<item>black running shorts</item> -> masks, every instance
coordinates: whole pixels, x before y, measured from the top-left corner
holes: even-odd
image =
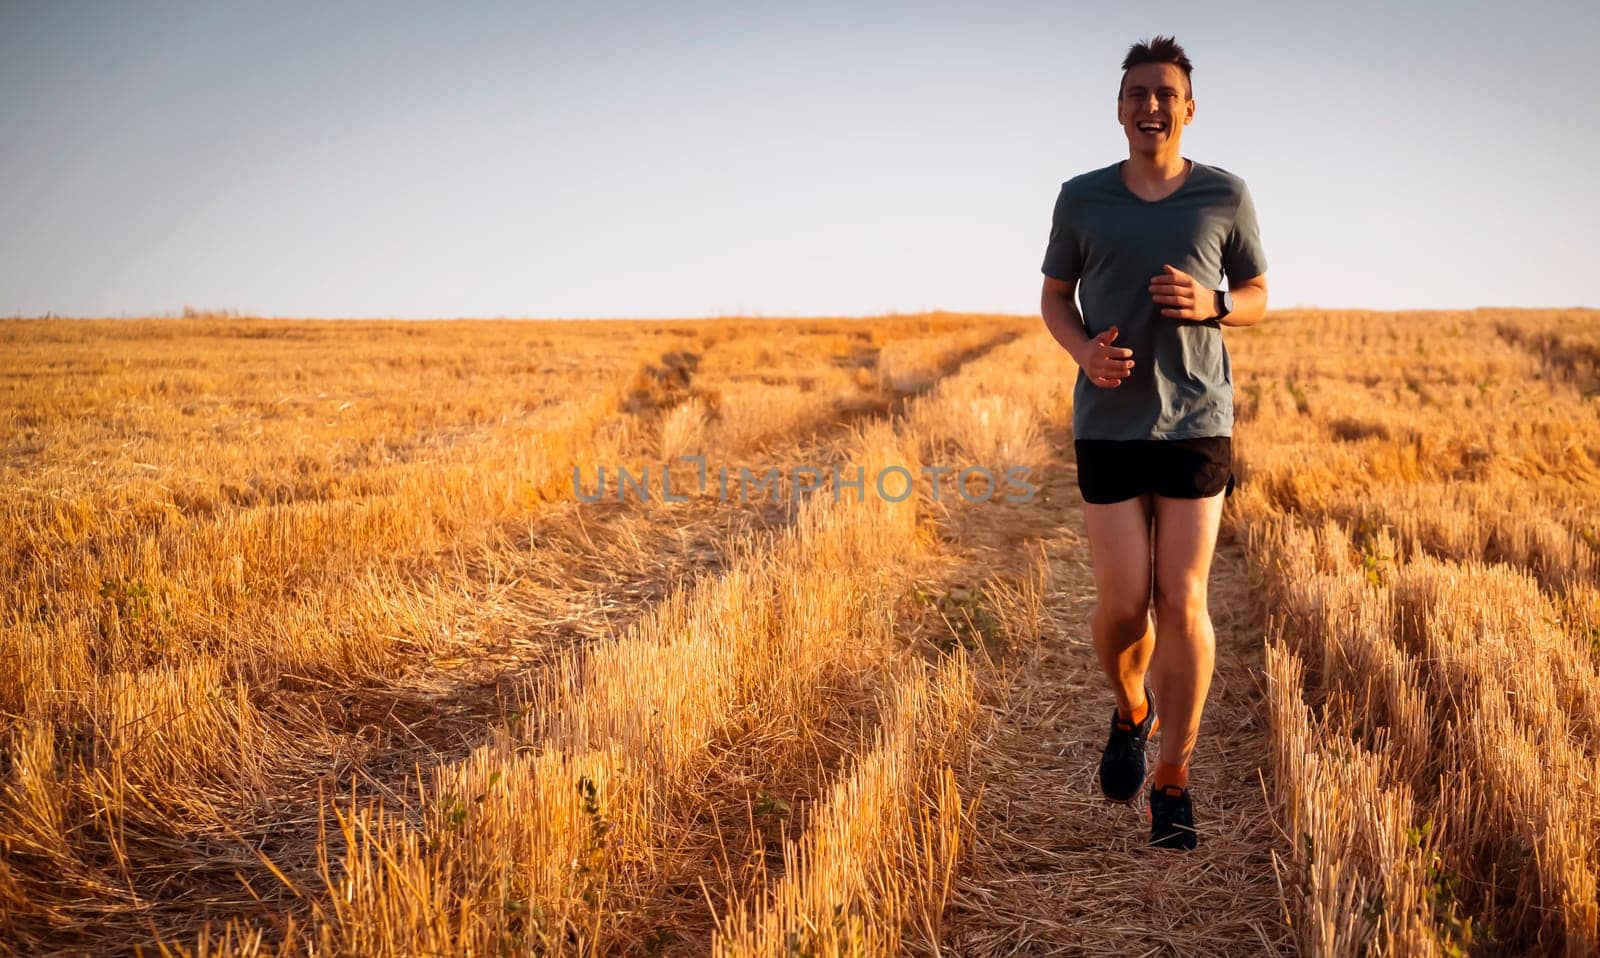
[[[1150,493],[1171,498],[1206,498],[1221,493],[1231,495],[1234,485],[1230,436],[1170,440],[1075,440],[1079,488],[1084,500],[1093,504],[1111,504]]]

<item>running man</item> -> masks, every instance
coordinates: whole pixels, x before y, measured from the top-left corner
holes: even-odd
[[[1128,141],[1128,159],[1069,179],[1060,189],[1042,269],[1041,313],[1048,330],[1080,366],[1073,397],[1075,450],[1097,595],[1090,623],[1096,653],[1117,701],[1099,771],[1102,792],[1115,802],[1132,803],[1146,782],[1145,743],[1158,726],[1164,729],[1149,797],[1152,845],[1192,850],[1198,844],[1187,777],[1213,669],[1214,635],[1207,607],[1207,582],[1224,501],[1232,491],[1232,376],[1221,327],[1254,325],[1267,306],[1266,264],[1251,198],[1241,177],[1186,158],[1180,152],[1181,133],[1195,116],[1190,60],[1171,36],[1134,44],[1123,61],[1116,113]]]

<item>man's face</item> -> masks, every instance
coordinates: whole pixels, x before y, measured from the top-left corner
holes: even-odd
[[[1146,63],[1136,65],[1127,71],[1122,83],[1117,112],[1119,123],[1124,127],[1131,149],[1140,153],[1154,154],[1177,150],[1183,128],[1194,116],[1195,103],[1188,95],[1188,85],[1181,69],[1172,63]]]

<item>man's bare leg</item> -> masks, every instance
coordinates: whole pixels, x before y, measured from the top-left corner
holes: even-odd
[[[1194,748],[1214,666],[1215,640],[1207,602],[1207,584],[1225,497],[1221,493],[1206,499],[1155,498],[1155,567],[1156,641],[1150,669],[1151,686],[1160,709],[1162,731],[1157,786],[1162,770],[1186,769]]]
[[[1148,617],[1152,587],[1152,552],[1150,527],[1154,496],[1147,495],[1111,504],[1083,504],[1097,595],[1090,623],[1095,651],[1123,715],[1130,715],[1144,701],[1143,682],[1158,640]],[[1159,707],[1164,716],[1166,708],[1164,701]]]

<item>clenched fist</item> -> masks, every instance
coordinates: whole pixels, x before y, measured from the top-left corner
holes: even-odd
[[[1118,334],[1117,328],[1113,326],[1084,344],[1074,358],[1092,384],[1104,388],[1115,388],[1130,375],[1134,364],[1132,350],[1113,346]]]
[[[1196,282],[1193,277],[1170,265],[1163,265],[1163,272],[1151,278],[1149,289],[1153,301],[1166,307],[1161,310],[1161,314],[1168,317],[1198,322],[1202,322],[1211,318],[1216,314],[1216,299],[1214,291]]]

